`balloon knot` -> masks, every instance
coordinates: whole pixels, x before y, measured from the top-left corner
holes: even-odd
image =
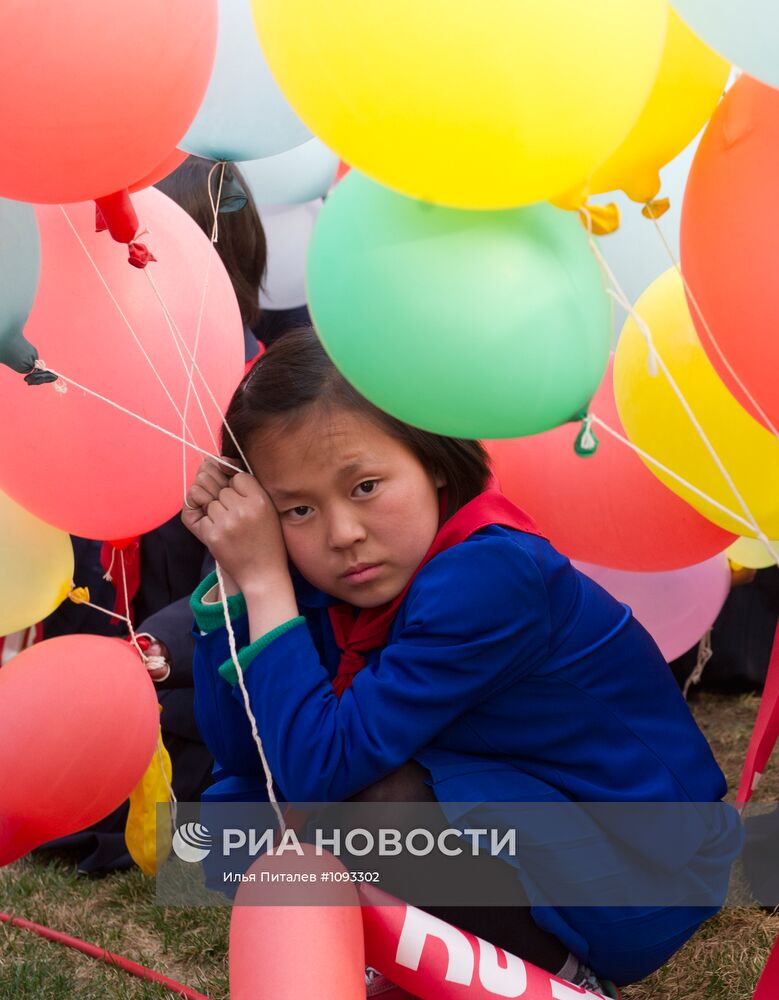
[[[670,208],[670,199],[667,197],[652,200],[645,203],[641,210],[644,217],[651,220],[656,220],[662,217]]]
[[[619,206],[615,203],[610,203],[606,205],[588,204],[579,207],[579,217],[586,230],[593,235],[600,236],[608,235],[618,230],[620,225],[620,213]]]
[[[586,414],[583,419],[581,428],[575,442],[574,447],[575,453],[580,457],[590,457],[596,453],[599,445],[599,440],[592,430],[592,414]]]
[[[81,604],[90,602],[90,592],[88,587],[75,587],[69,592],[68,597],[73,604]]]
[[[148,263],[156,261],[156,257],[152,254],[144,244],[136,242],[130,242],[128,246],[129,255],[128,260],[131,265],[142,270]]]

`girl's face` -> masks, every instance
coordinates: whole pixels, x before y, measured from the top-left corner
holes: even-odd
[[[407,446],[355,411],[339,409],[325,415],[314,406],[309,414],[291,430],[255,433],[250,439],[247,456],[256,476],[278,510],[288,554],[300,573],[318,589],[359,608],[377,607],[401,593],[430,546],[438,528],[439,513],[438,488],[444,484],[443,479],[431,475]]]

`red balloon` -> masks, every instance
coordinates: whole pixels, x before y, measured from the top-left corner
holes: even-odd
[[[297,874],[345,873],[345,867],[327,852],[318,857],[313,846],[304,843],[302,856],[286,851],[281,855],[259,857],[246,874],[256,876],[256,881],[243,883],[237,894],[231,918],[229,951],[231,1000],[296,1000],[305,995],[321,1000],[365,1000],[364,957],[362,916],[356,890],[350,881],[325,885],[308,883],[271,885],[261,881],[261,873]],[[295,905],[296,894],[302,900],[315,898],[319,892],[326,896],[328,905]],[[268,905],[268,897],[275,889],[279,905]]]
[[[724,550],[735,537],[704,518],[660,482],[629,447],[593,425],[600,444],[595,454],[585,457],[578,456],[573,448],[580,425],[568,424],[543,433],[524,438],[485,442],[501,487],[513,502],[528,512],[555,547],[570,558],[615,569],[658,572],[697,564]],[[591,411],[624,436],[613,396],[613,358],[591,405]]]
[[[134,648],[120,640],[88,635],[71,635],[44,641],[22,652],[0,670],[0,865],[10,863],[46,841],[75,832],[105,817],[124,801],[143,775],[155,751],[160,719],[154,686]]]
[[[182,443],[72,386],[62,395],[53,384],[31,387],[5,366],[0,373],[0,489],[43,520],[75,535],[106,540],[138,535],[161,524],[179,511],[183,503]],[[64,209],[100,272],[99,276],[58,206],[37,208],[42,260],[39,290],[25,332],[50,368],[180,437],[188,383],[189,354],[177,346],[160,303],[144,271],[128,266],[126,248],[112,241],[107,233],[95,234],[95,204],[84,203]],[[194,349],[201,298],[208,269],[208,285],[197,353],[197,363],[218,404],[214,406],[196,372],[193,380],[208,420],[203,417],[193,393],[188,400],[187,423],[197,445],[213,453],[221,428],[221,416],[244,371],[243,325],[230,278],[208,239],[186,212],[154,187],[132,197],[142,226],[151,230],[143,239],[158,260],[147,268],[190,352]],[[187,482],[193,478],[203,455],[187,448]],[[127,319],[158,373],[158,378],[121,315]]]
[[[217,0],[135,0],[131,3],[108,4],[103,0],[25,0],[0,7],[0,90],[5,95],[0,110],[0,129],[4,151],[0,163],[0,195],[27,202],[75,202],[110,194],[128,187],[160,164],[185,134],[205,94],[214,61],[217,32]]]
[[[141,179],[130,185],[129,192],[133,193],[156,184],[159,181],[165,178],[182,164],[189,154],[177,148],[175,148],[165,157],[148,173]]]
[[[699,145],[686,187],[681,224],[681,255],[683,271],[695,301],[690,301],[690,311],[704,349],[723,382],[746,410],[764,425],[779,428],[779,396],[775,379],[779,366],[779,258],[776,251],[776,235],[779,224],[779,91],[743,75],[720,103]]]
[[[412,994],[430,1000],[497,1000],[508,997],[520,997],[524,1000],[550,1000],[555,997],[565,998],[579,995],[578,990],[545,971],[465,931],[459,929],[434,916],[401,901],[371,885],[361,884],[358,892],[363,905],[366,963],[382,971],[387,978]]]

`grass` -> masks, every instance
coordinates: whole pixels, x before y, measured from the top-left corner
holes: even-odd
[[[94,879],[80,877],[62,863],[25,859],[0,870],[0,908],[78,937],[139,962],[217,1000],[228,1000],[227,946],[230,914],[227,908],[158,907],[154,903],[154,882],[136,871]],[[728,908],[708,923],[668,964],[643,983],[625,990],[625,1000],[750,1000],[760,972],[779,930],[779,913],[768,914],[751,906]],[[0,998],[31,1000],[168,1000],[175,995],[161,986],[150,984],[24,930],[0,923]],[[720,696],[706,694],[695,700],[692,707],[732,787],[736,785],[758,704],[756,696]],[[773,761],[760,785],[758,801],[769,802],[779,799],[779,761]]]

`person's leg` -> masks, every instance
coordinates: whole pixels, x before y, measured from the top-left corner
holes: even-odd
[[[420,906],[426,911],[554,974],[563,969],[569,954],[568,950],[556,937],[540,928],[532,918],[528,899],[513,867],[494,857],[464,853],[455,858],[440,859],[439,877],[462,880],[463,885],[476,882],[482,891],[504,904],[492,906],[475,905]],[[418,804],[437,802],[428,781],[429,773],[415,761],[411,761],[353,797],[348,801],[366,803],[392,803],[392,826],[403,833],[420,825]],[[381,888],[403,899],[407,875],[397,876],[392,858],[370,862],[381,867]],[[414,879],[435,882],[437,860],[420,858],[419,873]],[[449,825],[442,811],[437,810],[438,833]]]

